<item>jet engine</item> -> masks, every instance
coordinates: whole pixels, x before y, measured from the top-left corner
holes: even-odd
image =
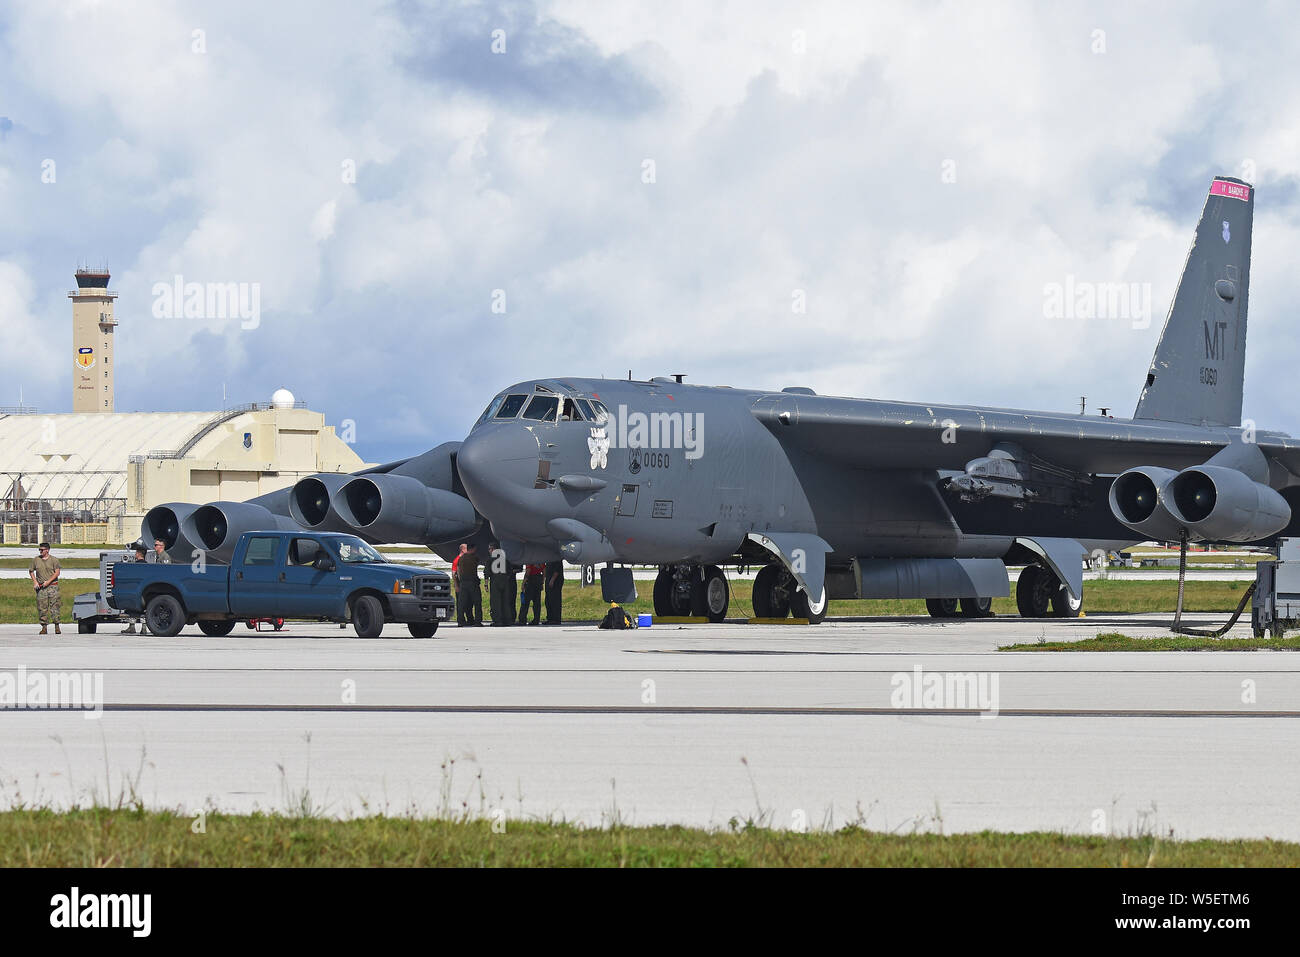
[[[1174,470],[1152,466],[1142,466],[1128,470],[1117,477],[1111,486],[1109,496],[1111,511],[1118,520],[1147,538],[1159,541],[1178,540],[1184,524],[1170,513],[1163,500],[1163,494],[1166,487],[1177,474]]]
[[[1266,538],[1285,528],[1290,521],[1291,510],[1285,499],[1271,487],[1255,481],[1237,469],[1211,465],[1204,465],[1183,470],[1169,482],[1164,494],[1165,505],[1176,520],[1186,527],[1192,537],[1212,541],[1249,542]]]
[[[300,526],[290,518],[275,514],[261,505],[245,502],[222,502],[218,501],[195,508],[182,525],[182,532],[196,547],[204,550],[209,561],[226,564],[231,560],[236,542],[244,532],[270,530],[295,530]]]
[[[372,474],[353,478],[332,497],[332,510],[347,524],[348,530],[371,542],[405,542],[431,544],[469,537],[479,526],[479,518],[468,499],[445,489],[429,487],[419,480],[406,475]]]
[[[183,557],[188,561],[192,550],[196,547],[195,542],[186,535],[184,524],[196,509],[196,505],[183,503],[168,503],[151,508],[142,519],[141,535],[147,549],[152,550],[153,541],[160,538],[169,554],[175,551],[177,557]]]
[[[346,525],[331,507],[334,497],[342,487],[355,477],[348,473],[321,473],[299,480],[289,493],[289,514],[300,526],[318,531],[347,531]]]

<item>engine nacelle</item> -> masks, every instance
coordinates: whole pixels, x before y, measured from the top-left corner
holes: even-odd
[[[230,563],[235,545],[242,533],[253,531],[299,529],[298,524],[293,519],[273,513],[260,505],[243,502],[214,502],[196,508],[183,523],[181,532],[206,553],[207,560],[218,563]]]
[[[317,531],[350,531],[332,507],[334,497],[342,487],[355,477],[348,473],[319,473],[298,481],[289,492],[289,514],[300,526]]]
[[[190,554],[196,545],[186,534],[184,526],[186,521],[196,509],[196,505],[184,503],[168,503],[151,508],[142,519],[141,533],[146,549],[152,551],[153,544],[156,539],[162,539],[166,550],[170,555],[175,549],[176,557],[184,557],[188,562]]]
[[[1145,537],[1157,541],[1177,541],[1185,524],[1169,512],[1163,500],[1164,492],[1170,482],[1178,473],[1170,469],[1152,466],[1142,466],[1128,470],[1116,478],[1110,488],[1109,496],[1110,508],[1116,519]]]
[[[1291,509],[1285,499],[1274,489],[1254,480],[1236,469],[1211,464],[1185,469],[1169,482],[1162,497],[1172,516],[1185,526],[1193,537],[1210,541],[1247,542],[1266,538],[1285,528],[1290,521]]]
[[[332,498],[332,508],[352,532],[373,543],[406,542],[420,544],[430,544],[468,538],[479,526],[479,518],[469,500],[448,490],[430,487],[408,475],[376,474],[354,477]]]

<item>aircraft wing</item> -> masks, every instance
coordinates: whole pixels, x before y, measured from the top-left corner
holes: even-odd
[[[1241,441],[1242,429],[1224,427],[1210,428],[1173,423],[959,406],[945,406],[788,394],[760,395],[751,411],[784,447],[861,468],[962,470],[971,460],[987,455],[998,443],[1012,443],[1054,466],[1080,473],[1115,474],[1138,465],[1155,465],[1178,469],[1199,464],[1232,441]],[[1260,433],[1255,437],[1261,449],[1300,475],[1300,441],[1275,433]]]

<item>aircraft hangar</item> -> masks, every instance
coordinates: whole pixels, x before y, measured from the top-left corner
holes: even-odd
[[[326,422],[324,414],[309,409],[282,388],[267,402],[251,403],[219,411],[40,414],[30,409],[0,410],[0,512],[4,545],[29,544],[44,540],[57,544],[123,543],[138,537],[141,517],[153,506],[164,501],[242,500],[292,485],[304,476],[322,472],[351,472],[366,465]]]

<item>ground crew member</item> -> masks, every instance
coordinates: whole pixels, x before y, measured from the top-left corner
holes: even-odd
[[[522,595],[522,601],[518,618],[518,623],[522,625],[531,624],[526,620],[530,602],[533,609],[533,616],[532,625],[539,624],[545,564],[527,564],[525,568]]]
[[[546,563],[545,570],[545,593],[546,619],[548,625],[557,625],[561,623],[562,617],[562,595],[564,580],[564,569],[563,560]]]
[[[164,564],[170,564],[171,560],[166,551],[166,546],[164,542],[160,537],[154,540],[155,563]]]
[[[460,585],[460,595],[465,607],[465,626],[482,626],[482,595],[479,577],[480,558],[475,544],[469,544],[465,553],[459,556],[458,569]]]
[[[35,590],[40,629],[39,634],[44,635],[48,633],[48,625],[52,620],[55,634],[60,634],[61,605],[58,584],[61,568],[59,560],[50,555],[50,546],[48,542],[41,542],[38,547],[38,556],[32,559],[29,571]]]
[[[452,561],[451,570],[452,585],[456,603],[458,625],[466,625],[465,614],[465,607],[461,597],[461,588],[459,574],[459,562],[467,550],[467,544],[461,543],[459,547],[459,552]]]
[[[142,542],[138,542],[134,547],[134,563],[147,563],[147,550]],[[148,634],[147,629],[142,620],[134,617],[129,620],[128,627],[122,630],[121,634],[135,634],[135,625],[137,620],[141,620],[141,634]]]
[[[515,623],[515,594],[516,588],[514,567],[507,562],[499,542],[490,542],[490,556],[485,568],[485,576],[488,577],[492,626],[509,626]]]

